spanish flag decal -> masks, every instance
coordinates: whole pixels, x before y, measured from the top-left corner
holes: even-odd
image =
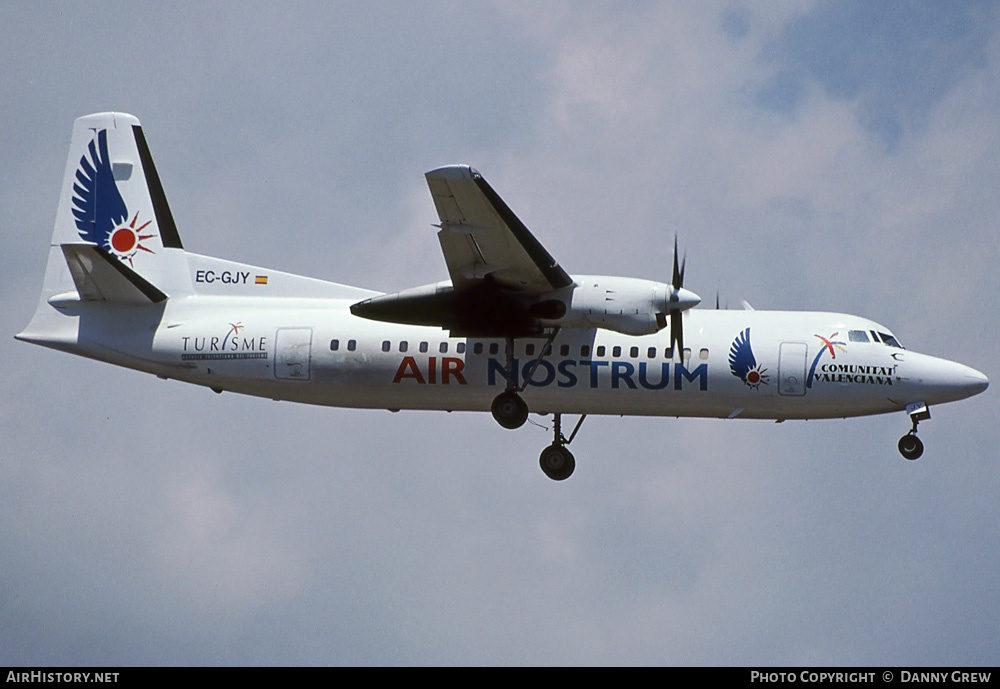
[[[257,275],[255,278],[255,284],[260,285],[266,285],[268,282],[268,275]]]

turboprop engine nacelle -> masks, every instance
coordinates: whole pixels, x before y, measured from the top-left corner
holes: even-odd
[[[666,327],[669,312],[687,310],[700,303],[700,297],[688,290],[663,283],[640,279],[602,276],[575,276],[575,284],[569,296],[565,315],[557,319],[542,319],[548,324],[570,327],[599,327],[630,335],[652,334]]]

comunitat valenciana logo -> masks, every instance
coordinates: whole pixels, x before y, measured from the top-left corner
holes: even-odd
[[[839,332],[835,332],[827,338],[817,334],[813,335],[820,340],[822,344],[812,364],[807,378],[806,387],[811,389],[815,376],[816,368],[824,354],[829,353],[832,360],[836,360],[836,351],[846,352],[846,343],[834,340],[839,334]]]
[[[88,152],[81,157],[73,185],[72,210],[80,236],[84,240],[102,247],[121,260],[133,265],[133,258],[138,252],[155,253],[142,242],[157,236],[147,232],[152,220],[141,221],[138,210],[129,221],[129,211],[119,190],[108,154],[107,129],[98,131],[88,147]]]

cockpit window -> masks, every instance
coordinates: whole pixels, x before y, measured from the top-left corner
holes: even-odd
[[[882,332],[879,332],[879,335],[884,343],[889,346],[892,347],[903,349],[902,345],[898,342],[894,336],[890,334]]]
[[[868,335],[865,331],[861,330],[849,330],[849,341],[854,342],[870,342]]]

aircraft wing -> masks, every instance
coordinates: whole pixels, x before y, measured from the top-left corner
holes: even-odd
[[[460,293],[480,285],[489,275],[499,286],[523,293],[542,293],[572,285],[572,279],[530,232],[486,181],[479,172],[469,166],[455,165],[433,170],[425,174],[440,220],[439,239],[454,288]]]

